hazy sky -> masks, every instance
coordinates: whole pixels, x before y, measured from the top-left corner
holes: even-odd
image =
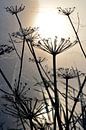
[[[52,12],[57,10],[56,8],[60,6],[63,7],[74,7],[75,5],[76,9],[74,13],[74,16],[76,16],[77,12],[79,12],[80,20],[81,25],[86,25],[86,21],[85,14],[86,9],[85,4],[86,6],[86,0],[65,0],[67,1],[63,0],[47,0],[47,3],[46,0],[0,0],[0,31],[1,29],[0,34],[0,41],[6,37],[8,32],[15,30],[17,26],[16,21],[11,15],[6,12],[4,8],[11,5],[16,5],[20,4],[19,5],[23,3],[26,7],[22,14],[21,15],[22,21],[24,24],[24,26],[33,26],[31,25],[36,26],[34,25],[40,26],[37,23],[37,19],[40,13],[40,16],[42,13],[42,15],[44,14],[45,16],[46,12],[51,12],[49,13],[53,15],[53,13]],[[81,33],[79,34],[83,37],[84,37],[83,32],[86,28],[79,28],[81,29],[80,31]],[[76,23],[77,21],[76,19],[72,19],[75,20]],[[48,21],[47,19],[43,21]],[[54,18],[53,22],[55,20]],[[47,31],[47,26],[46,29]],[[54,28],[53,31],[54,33]],[[51,22],[50,20],[49,22]],[[51,26],[53,26],[52,24]],[[46,24],[45,25],[46,27]]]
[[[62,20],[58,19],[58,15],[56,19],[56,15],[54,18],[54,13],[58,12],[56,8],[60,6],[63,7],[76,7],[76,9],[72,16],[73,16],[73,20],[74,22],[77,23],[77,17],[76,19],[77,13],[78,11],[80,19],[80,24],[83,26],[80,26],[79,35],[80,33],[81,40],[85,40],[86,20],[85,15],[86,9],[85,4],[86,6],[86,0],[54,0],[47,0],[47,3],[46,0],[0,0],[0,41],[1,43],[3,39],[5,40],[7,38],[8,34],[6,33],[11,32],[17,30],[18,26],[15,18],[8,13],[6,12],[4,8],[11,5],[18,5],[22,4],[26,6],[25,10],[21,14],[20,16],[22,20],[22,22],[25,27],[30,26],[41,26],[40,28],[45,31],[45,29],[49,32],[54,34],[55,32],[56,34],[56,29],[54,28],[57,28],[57,32],[58,31],[58,27],[60,28],[61,25],[57,24],[57,26],[56,27],[56,22],[58,23],[58,21],[62,23]],[[64,25],[63,26],[65,31],[63,32],[68,32],[66,31],[70,30],[67,25],[69,24],[63,20],[64,21]],[[41,21],[43,21],[43,27],[41,22],[39,25],[39,16],[41,16]],[[52,16],[49,16],[49,21],[48,22],[48,17],[47,19],[45,18],[49,15],[48,14]],[[51,22],[51,18],[53,17],[53,19]],[[50,28],[51,26],[51,30],[50,32]],[[75,23],[75,26],[77,25]],[[44,17],[45,19],[43,20]],[[55,24],[53,24],[54,22]],[[49,23],[49,26],[48,24]]]
[[[68,37],[68,36],[73,38],[74,36],[73,31],[66,17],[62,16],[60,16],[64,18],[59,19],[58,12],[57,15],[57,19],[56,17],[57,7],[61,6],[62,7],[76,7],[76,9],[72,16],[71,16],[75,26],[77,27],[77,11],[79,14],[80,22],[79,35],[82,42],[83,40],[83,46],[86,51],[86,46],[85,48],[86,42],[86,19],[86,0],[0,0],[0,44],[3,44],[8,42],[8,33],[11,33],[18,30],[18,25],[16,20],[15,17],[10,14],[6,12],[4,8],[8,6],[15,5],[20,5],[23,3],[26,7],[24,11],[19,15],[21,19],[22,23],[24,27],[35,26],[40,26],[42,34],[42,35],[47,33],[47,36],[51,34],[55,34],[56,36],[56,32],[60,32],[60,35]],[[83,57],[79,47],[78,44],[75,48],[75,49],[70,50],[65,53],[64,53],[59,56],[58,57],[58,66],[77,66],[82,70],[86,71],[86,62]],[[0,60],[0,67],[2,67],[6,74],[9,78],[10,79],[12,78],[11,74],[13,74],[14,70],[12,69],[17,67],[18,63],[18,62],[16,63],[16,59],[13,54],[13,57],[9,56],[6,56],[6,58],[1,57]],[[30,79],[30,77],[29,73],[30,73],[30,75],[33,70],[30,69],[31,66],[27,64],[26,61],[29,59],[27,58],[24,65],[26,66],[25,68],[25,72],[30,72],[27,74]],[[51,63],[50,57],[48,55],[47,57],[50,63]],[[58,23],[57,25],[56,27],[56,23]],[[40,53],[41,52],[37,53],[40,54]],[[46,56],[46,55],[47,54],[43,55]],[[52,19],[53,17],[53,21]],[[48,64],[50,65],[52,64]],[[63,27],[65,28],[62,28]],[[27,56],[27,53],[26,54]],[[16,67],[15,66],[16,64]]]

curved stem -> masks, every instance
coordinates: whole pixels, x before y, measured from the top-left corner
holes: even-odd
[[[86,58],[86,54],[83,48],[80,40],[77,32],[75,28],[69,15],[68,14],[68,18],[74,31],[77,39],[79,43],[81,50],[85,58]]]

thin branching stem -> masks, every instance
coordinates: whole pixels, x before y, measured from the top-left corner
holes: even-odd
[[[46,83],[45,84],[44,78],[40,69],[39,64],[38,64],[38,61],[37,61],[36,54],[35,54],[34,48],[33,48],[33,45],[32,45],[34,43],[30,42],[30,45],[28,46],[33,56],[36,64],[36,63],[38,70],[41,77],[42,78],[44,85],[46,87]],[[23,34],[23,29],[20,21],[18,15],[16,14],[16,18],[17,18],[21,30]],[[26,40],[27,46],[29,44],[27,40],[26,37],[24,37],[24,41],[23,41],[23,44]],[[22,60],[23,60],[23,57],[21,58],[22,59],[21,61],[21,67],[22,67]],[[20,71],[20,77],[21,77],[21,71]],[[22,56],[23,56],[23,53],[22,53]],[[24,50],[22,49],[22,50]],[[20,80],[20,78],[19,79]],[[22,69],[21,69],[22,70]],[[20,82],[20,81],[19,81]],[[19,86],[18,86],[19,87]],[[36,120],[36,119],[35,119]]]
[[[86,75],[80,89],[76,98],[76,101],[75,101],[73,106],[72,109],[69,120],[70,123],[72,117],[77,103],[80,95],[86,82]]]
[[[80,39],[76,30],[71,19],[69,15],[68,14],[68,18],[70,22],[75,34],[80,46],[82,52],[85,58],[86,58],[86,54],[82,46]]]
[[[20,63],[20,68],[18,80],[17,91],[19,89],[19,85],[20,83],[22,70],[23,62],[24,53],[25,43],[25,39],[24,37],[23,42],[22,51]]]
[[[23,30],[22,25],[18,16],[17,13],[15,15],[18,21],[21,31],[23,32]]]
[[[20,68],[18,80],[17,91],[19,89],[19,85],[20,83],[22,70],[23,60],[24,54],[25,42],[26,39],[24,35],[23,37],[23,42],[22,51],[20,63]],[[23,30],[22,25],[18,16],[17,13],[15,15],[17,19],[19,25],[22,32],[23,35]]]
[[[22,124],[24,130],[26,130],[23,120],[20,113],[19,108],[18,109],[16,102],[15,104],[16,108],[18,112],[19,117]]]
[[[53,83],[50,78],[48,74],[46,72],[41,63],[39,63],[40,66],[47,78],[48,78],[49,82],[53,84]]]
[[[9,81],[6,77],[1,68],[0,67],[0,72],[5,81],[12,92],[13,92],[13,89]]]
[[[73,124],[72,128],[70,129],[73,130],[74,128],[74,124],[75,126],[77,122],[81,119],[82,114],[82,112],[78,118],[77,118]]]
[[[19,54],[18,55],[18,51],[17,51],[12,38],[9,32],[9,36],[12,44],[17,55],[20,61],[21,59],[21,58]]]

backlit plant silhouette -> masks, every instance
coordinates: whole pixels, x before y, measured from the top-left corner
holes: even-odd
[[[15,81],[14,85],[12,86],[9,81],[5,75],[3,70],[0,67],[0,73],[7,84],[10,91],[10,92],[0,88],[0,90],[3,94],[1,99],[5,99],[5,104],[4,102],[2,106],[3,112],[12,116],[19,119],[24,130],[26,130],[26,124],[32,130],[39,130],[37,129],[44,130],[68,130],[73,129],[75,130],[77,128],[82,116],[82,112],[81,115],[77,115],[76,108],[78,102],[81,96],[83,88],[84,88],[86,80],[86,76],[78,70],[76,68],[76,70],[72,67],[71,69],[67,68],[59,68],[58,70],[57,58],[58,54],[67,51],[65,50],[72,49],[78,42],[85,57],[85,53],[83,49],[78,35],[74,27],[70,18],[70,14],[74,11],[74,8],[65,9],[59,8],[59,12],[63,14],[67,15],[73,28],[76,35],[76,39],[72,42],[71,43],[71,38],[66,39],[64,38],[60,38],[60,41],[57,35],[54,39],[49,38],[45,39],[41,38],[39,34],[38,33],[38,28],[34,27],[23,28],[22,23],[19,18],[18,13],[19,13],[24,10],[25,6],[21,5],[20,7],[16,6],[11,6],[6,8],[6,11],[10,13],[15,16],[19,25],[19,30],[16,32],[11,33],[13,34],[9,34],[10,41],[8,42],[12,43],[14,50],[17,55],[20,62],[19,72],[18,73],[18,77]],[[27,83],[22,83],[21,76],[22,78],[23,65],[25,50],[25,45],[27,45],[30,52],[32,56],[32,58],[31,59],[28,55],[28,61],[31,61],[35,63],[40,76],[40,79],[35,78],[37,83],[33,86],[38,86],[38,88],[33,90],[35,91],[39,91],[37,92],[42,94],[41,95],[42,100],[37,97],[35,99],[30,97],[29,98],[30,88]],[[42,64],[45,59],[46,58],[37,57],[36,50],[37,48],[41,50],[42,51],[46,52],[52,56],[52,73],[50,69],[48,73],[47,72],[45,68],[44,68]],[[77,90],[76,97],[74,97],[73,92],[70,97],[69,94],[69,90],[70,86],[69,81],[73,78],[77,78],[79,85],[79,90]],[[62,82],[65,86],[66,91],[65,92],[65,93],[60,90],[58,84],[59,80],[58,76],[66,80],[66,83]],[[15,45],[18,41],[22,45],[21,54],[19,54],[15,46]],[[73,104],[72,105],[67,101],[72,100]],[[83,75],[83,79],[81,83],[81,75]],[[61,97],[62,96],[64,100],[64,102],[62,102]],[[75,90],[73,86],[71,88]],[[71,105],[71,110],[69,107]],[[85,128],[83,125],[81,127]]]
[[[86,54],[82,46],[80,39],[78,35],[78,33],[75,28],[72,21],[70,16],[72,12],[73,13],[75,9],[75,7],[71,8],[67,8],[63,9],[60,7],[57,8],[60,14],[61,12],[62,14],[67,16],[71,25],[73,29],[79,44],[82,52],[85,58],[86,58]]]

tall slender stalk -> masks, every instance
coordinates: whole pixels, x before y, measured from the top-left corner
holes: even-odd
[[[84,96],[83,98],[83,92],[81,92],[80,97],[81,101],[81,105],[82,117],[82,121],[83,129],[85,130],[85,116],[84,118],[85,114],[84,115],[85,112],[83,104],[83,100]],[[79,89],[80,91],[81,86],[81,82],[79,78],[78,76],[78,79]]]
[[[0,72],[5,81],[9,87],[12,92],[14,93],[14,92],[11,85],[6,77],[1,69],[0,68]],[[15,104],[17,108],[18,113],[22,124],[24,130],[26,130],[23,122],[18,108],[16,104],[15,102]]]
[[[11,91],[13,92],[13,89],[9,81],[6,77],[1,68],[0,69],[0,73],[4,79]]]
[[[75,34],[80,46],[82,52],[85,58],[86,58],[86,54],[83,48],[80,40],[77,32],[75,28],[71,19],[69,15],[67,15],[73,29]]]
[[[39,66],[39,63],[38,63],[36,55],[32,44],[34,43],[30,42],[30,45],[28,42],[26,38],[27,37],[23,37],[26,39],[24,39],[26,42],[29,48],[31,53],[33,56],[38,70],[41,78],[43,81],[45,88],[47,88],[45,80],[44,79],[43,75]],[[21,67],[19,75],[20,78],[21,76],[22,64],[23,58],[24,46],[23,46],[22,50],[21,63]],[[23,29],[21,23],[17,14],[16,13],[16,17],[18,21],[21,31],[23,32]],[[19,85],[20,79],[19,77],[18,87],[19,89]],[[49,92],[50,91],[47,91],[50,96],[51,96]],[[32,126],[31,124],[31,129],[33,129]],[[32,124],[32,122],[29,123]],[[22,42],[24,43],[24,41]],[[25,44],[23,44],[23,45],[24,45]],[[48,90],[49,89],[47,89],[47,90]]]
[[[56,130],[56,126],[57,122],[56,124],[56,118],[57,118],[59,129],[59,130],[63,130],[61,123],[61,119],[59,113],[59,99],[57,91],[57,86],[56,73],[56,54],[53,54],[53,69],[54,83],[54,89],[55,103],[55,111],[54,124],[54,130]]]
[[[32,118],[30,118],[30,129],[33,130],[33,125]],[[30,110],[32,110],[32,100],[30,100]]]
[[[19,85],[20,83],[22,70],[23,62],[24,53],[25,43],[25,39],[24,37],[23,42],[22,51],[20,63],[20,67],[18,80],[17,91],[19,89]]]
[[[68,78],[66,78],[66,95],[65,99],[66,105],[66,130],[69,130],[69,126],[68,117]]]
[[[26,130],[24,123],[22,118],[18,107],[17,106],[16,101],[15,103],[16,109],[17,109],[20,120],[22,124],[24,130]]]
[[[24,35],[23,37],[23,42],[22,51],[20,63],[20,68],[18,80],[17,91],[19,89],[19,85],[20,83],[22,70],[23,60],[24,54],[25,42],[26,39]],[[17,19],[19,25],[22,33],[23,35],[23,30],[22,25],[18,16],[16,12],[15,15]]]
[[[73,126],[74,130],[76,130],[76,125],[74,119],[74,117],[72,117],[73,122]]]
[[[54,130],[56,130],[56,116],[57,112],[56,114],[57,108],[57,87],[56,74],[56,57],[57,56],[53,55],[53,69],[54,81],[54,91],[55,103],[55,110],[54,123]],[[59,108],[59,103],[58,102],[58,107]],[[59,114],[59,110],[60,109],[58,109],[58,112]]]
[[[72,108],[71,114],[69,119],[69,123],[72,117],[77,103],[80,95],[82,92],[84,86],[86,82],[86,75],[80,89],[76,98],[76,102],[75,100],[73,107]]]
[[[21,58],[19,54],[18,55],[18,51],[17,51],[12,38],[9,32],[9,36],[12,44],[17,55],[20,61],[21,59]]]
[[[33,130],[33,126],[32,119],[30,119],[30,129]]]
[[[23,31],[22,25],[18,16],[17,13],[15,15],[18,21],[21,31]]]

